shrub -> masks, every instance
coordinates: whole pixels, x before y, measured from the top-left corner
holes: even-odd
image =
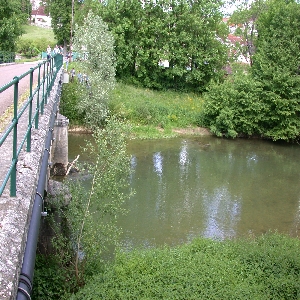
[[[104,272],[91,279],[87,285],[70,299],[198,299],[258,299],[262,300],[277,299],[299,299],[300,293],[299,277],[300,273],[300,244],[299,240],[276,234],[269,234],[255,239],[231,241],[215,241],[201,238],[180,247],[145,250],[138,250],[131,252],[119,252],[114,262],[107,266]]]
[[[17,52],[25,56],[30,58],[38,55],[48,47],[46,46],[50,43],[44,38],[39,38],[37,39],[20,39],[17,44]]]
[[[71,273],[67,269],[61,268],[58,262],[59,261],[56,256],[47,256],[37,255],[35,265],[35,269],[32,299],[39,300],[46,300],[53,299],[60,300],[67,299],[67,297],[74,286],[74,281],[70,278]]]
[[[215,83],[211,84],[208,91],[205,95],[205,99],[204,103],[203,112],[201,119],[204,125],[210,128],[212,132],[219,136],[223,136],[235,138],[240,135],[252,136],[261,132],[262,121],[264,118],[264,104],[261,102],[260,95],[261,88],[259,83],[253,80],[252,76],[242,73],[244,72],[238,72],[238,73],[230,77],[223,83]]]
[[[61,113],[69,119],[72,123],[73,124],[80,125],[84,123],[84,119],[85,117],[84,113],[80,113],[78,109],[78,104],[80,100],[80,92],[78,88],[78,84],[77,81],[73,81],[63,85],[63,87],[60,105],[60,109]]]

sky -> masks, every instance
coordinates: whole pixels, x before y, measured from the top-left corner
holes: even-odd
[[[223,10],[225,15],[230,15],[236,10],[237,6],[244,2],[245,3],[247,1],[249,5],[250,4],[255,0],[235,0],[235,4],[232,4],[230,0],[226,0],[224,1],[228,4],[226,5],[225,6],[224,10]]]

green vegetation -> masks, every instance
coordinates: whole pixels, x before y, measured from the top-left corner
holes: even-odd
[[[0,51],[15,52],[16,48],[16,42],[21,34],[24,32],[22,26],[27,22],[27,18],[30,16],[31,10],[31,5],[30,0],[14,0],[12,1],[1,1],[0,4]]]
[[[161,90],[173,89],[183,91],[195,91],[200,92],[204,91],[211,80],[222,77],[224,73],[222,69],[227,61],[227,49],[222,41],[227,35],[228,30],[222,21],[221,2],[212,0],[200,1],[188,1],[184,0],[174,1],[167,0],[153,1],[146,1],[134,0],[130,1],[124,0],[100,1],[86,0],[83,7],[77,11],[77,19],[79,23],[84,15],[91,9],[106,22],[115,39],[116,62],[116,72],[117,78],[130,83],[137,83],[145,87]],[[167,60],[168,64],[164,64]]]
[[[203,101],[199,95],[192,93],[184,93],[172,91],[165,92],[163,91],[156,91],[135,87],[131,85],[127,85],[119,82],[112,94],[109,106],[111,113],[122,119],[130,122],[133,126],[133,130],[137,137],[158,137],[174,135],[172,128],[185,128],[191,126],[196,127],[199,123],[200,115],[202,108]]]
[[[86,2],[83,0],[73,1],[67,0],[42,0],[43,4],[46,8],[46,9],[50,14],[52,19],[51,23],[55,37],[60,45],[63,45],[65,48],[71,44],[74,32],[74,25],[75,23],[73,19],[72,12],[79,10],[82,5]],[[83,20],[87,16],[87,12],[86,14],[81,14]]]
[[[209,87],[204,106],[204,124],[209,127],[215,133],[220,136],[236,137],[240,135],[245,136],[251,136],[255,135],[274,140],[297,141],[300,137],[300,98],[299,55],[300,36],[292,29],[300,25],[300,4],[295,1],[275,0],[268,3],[267,9],[260,11],[256,26],[258,33],[255,43],[256,50],[252,58],[253,63],[247,74],[243,72],[237,72],[233,76],[229,76],[225,82],[217,82]]]
[[[138,138],[158,138],[175,136],[176,134],[171,130],[177,128],[186,128],[195,127],[201,124],[201,115],[203,103],[202,97],[196,94],[171,91],[167,92],[163,91],[155,91],[134,86],[118,82],[115,87],[110,96],[110,100],[107,102],[110,114],[126,122],[131,124],[133,137]],[[77,77],[74,82],[64,85],[61,102],[61,113],[68,117],[71,121],[71,125],[84,125],[84,113],[78,111],[79,96]],[[78,64],[74,63],[70,66],[79,70]]]
[[[44,274],[38,271],[37,284],[34,293],[37,299],[49,299],[50,295],[55,298],[60,290],[65,290],[59,297],[66,298],[65,294],[71,289],[75,291],[84,284],[87,277],[102,267],[103,263],[101,256],[106,250],[108,246],[116,245],[120,231],[117,225],[118,216],[125,212],[122,206],[123,202],[131,196],[131,192],[129,188],[130,166],[130,158],[126,151],[126,142],[129,136],[130,128],[125,124],[113,117],[108,116],[106,103],[109,92],[113,86],[115,73],[113,61],[113,40],[105,25],[99,17],[89,14],[85,21],[85,26],[78,30],[79,34],[74,41],[74,49],[81,49],[83,44],[90,53],[89,60],[84,60],[77,64],[83,72],[88,75],[88,81],[69,84],[70,91],[74,91],[76,101],[68,104],[67,110],[71,113],[70,107],[76,103],[77,112],[81,113],[84,124],[93,130],[94,143],[87,143],[86,149],[94,161],[82,167],[82,172],[86,171],[91,177],[91,188],[84,188],[79,180],[66,182],[67,193],[72,195],[72,201],[68,201],[68,206],[63,195],[50,202],[49,209],[52,213],[53,221],[51,227],[55,234],[52,240],[53,252],[48,255],[57,262],[52,270],[44,270],[48,274],[53,274],[59,267],[64,271],[57,275],[53,282],[57,283],[66,273],[68,282],[63,282],[57,286],[48,287],[48,284],[44,282]],[[42,289],[46,286],[50,290],[46,292]],[[70,92],[67,96],[73,98]],[[55,223],[55,217],[60,220]]]
[[[176,247],[168,247],[117,253],[115,259],[105,265],[98,266],[93,268],[93,276],[87,276],[85,286],[74,294],[75,283],[68,269],[59,265],[57,258],[38,256],[33,299],[46,300],[52,299],[59,300],[70,299],[74,300],[91,299],[112,299],[156,299],[235,299],[255,299],[259,300],[280,299],[292,300],[300,297],[300,240],[282,235],[269,233],[257,238],[251,238],[235,240],[217,241],[201,238],[196,239],[191,243]]]
[[[96,299],[123,299],[232,299],[256,299],[260,300],[279,299],[300,299],[300,240],[276,234],[268,234],[256,239],[232,241],[215,241],[207,239],[196,239],[192,243],[174,248],[152,249],[118,253],[114,262],[107,265],[104,271],[92,278],[90,282],[71,299]]]
[[[23,25],[23,28],[24,32],[21,37],[21,39],[27,40],[46,39],[53,47],[56,43],[56,40],[52,29],[44,28],[38,26],[30,25]]]
[[[78,83],[77,79],[72,82],[67,83],[69,84],[64,84],[63,87],[60,104],[60,112],[70,120],[71,126],[74,125],[80,125],[84,126],[84,113],[79,113],[78,106],[78,104],[80,100],[80,92],[78,88]],[[77,65],[72,63],[71,68],[72,66],[76,67]]]
[[[31,25],[24,25],[23,28],[24,32],[18,41],[16,49],[18,53],[27,58],[31,58],[40,55],[41,52],[45,52],[48,45],[49,45],[53,48],[55,46],[56,42],[53,31],[52,29],[49,29]]]
[[[85,19],[84,25],[80,28],[76,27],[76,36],[73,41],[74,50],[80,58],[83,58],[87,51],[88,55],[88,59],[81,60],[77,63],[78,71],[83,72],[77,86],[77,87],[80,92],[80,100],[77,104],[77,108],[79,113],[84,115],[84,124],[92,129],[102,127],[108,114],[107,107],[107,103],[109,96],[115,85],[115,61],[114,45],[114,40],[112,35],[109,31],[107,26],[99,16],[95,16],[90,12]],[[84,73],[86,77],[82,77]]]
[[[94,165],[90,168],[95,180],[92,190],[87,194],[75,182],[72,204],[66,218],[71,228],[72,245],[69,240],[56,240],[57,254],[53,273],[55,285],[47,286],[56,299],[67,296],[58,294],[60,290],[76,292],[76,288],[86,285],[71,299],[267,299],[300,299],[300,250],[299,239],[273,234],[268,234],[258,238],[230,241],[217,241],[198,239],[182,247],[118,252],[114,261],[105,266],[100,258],[104,245],[109,239],[116,243],[117,233],[114,223],[106,223],[110,215],[114,218],[122,212],[121,205],[124,195],[120,192],[127,182],[124,175],[128,176],[124,154],[124,134],[118,122],[123,121],[133,125],[135,136],[144,137],[171,136],[173,127],[208,126],[218,137],[257,136],[278,140],[294,141],[298,139],[300,130],[299,38],[294,29],[299,27],[299,4],[295,1],[276,0],[268,2],[267,10],[261,10],[255,17],[255,26],[260,34],[256,37],[250,35],[255,46],[255,53],[251,53],[252,67],[246,70],[234,69],[233,74],[225,79],[222,75],[222,68],[226,62],[227,52],[215,35],[222,37],[224,33],[220,21],[219,5],[207,0],[201,8],[198,1],[161,1],[155,6],[149,2],[141,9],[140,1],[108,1],[107,5],[98,2],[86,0],[78,18],[85,17],[84,10],[92,8],[96,16],[101,16],[108,23],[108,27],[103,23],[101,18],[89,16],[75,34],[74,47],[90,54],[89,60],[72,64],[77,71],[86,72],[90,78],[89,85],[75,82],[64,87],[61,112],[75,122],[90,127],[95,131],[97,154]],[[96,227],[93,221],[93,209],[99,209],[102,217]],[[119,80],[113,94],[109,94],[114,84],[114,59],[116,59],[116,73]],[[58,267],[68,271],[67,282],[61,280],[61,274],[56,274]],[[116,58],[114,58],[112,40],[107,28],[115,37]],[[160,59],[169,61],[169,68],[157,65]],[[62,32],[56,32],[60,40],[69,40]],[[160,91],[154,91],[126,84],[130,83]],[[59,12],[58,1],[53,1],[54,8]],[[171,5],[173,10],[165,11],[165,4]],[[40,288],[46,286],[40,276]],[[50,299],[40,293],[38,299]],[[195,95],[189,91],[206,93]],[[94,19],[99,23],[92,25]]]

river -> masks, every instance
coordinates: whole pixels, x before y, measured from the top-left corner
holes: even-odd
[[[300,174],[299,170],[300,152],[300,146],[260,140],[240,139],[230,140],[207,136],[200,137],[190,136],[158,140],[134,140],[128,142],[128,152],[131,156],[131,166],[134,171],[130,179],[131,186],[137,193],[125,204],[129,214],[121,217],[119,224],[123,228],[122,241],[123,246],[129,249],[139,246],[148,247],[162,245],[176,245],[187,242],[199,236],[217,239],[235,238],[245,236],[262,234],[269,231],[276,231],[294,236],[298,236],[300,228]],[[69,134],[69,157],[71,161],[80,153],[82,162],[91,159],[81,151],[80,145],[84,145],[87,135]]]

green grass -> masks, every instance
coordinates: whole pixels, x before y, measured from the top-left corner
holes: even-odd
[[[116,260],[106,267],[105,271],[98,274],[88,282],[86,286],[75,296],[70,299],[113,299],[148,299],[162,299],[166,300],[181,299],[214,299],[219,300],[255,299],[259,300],[280,299],[300,299],[300,239],[274,234],[268,234],[255,239],[248,239],[233,241],[215,241],[203,238],[194,240],[191,244],[187,244],[180,247],[144,250],[138,250],[126,253],[122,252],[117,255]]]
[[[23,30],[24,28],[25,33],[21,36],[21,39],[30,40],[42,39],[46,39],[51,44],[56,44],[56,40],[54,36],[53,30],[32,25],[24,25]]]
[[[130,124],[133,130],[133,138],[145,138],[149,139],[173,137],[179,135],[172,130],[178,128],[191,130],[201,124],[201,116],[203,100],[199,95],[191,93],[183,93],[171,91],[156,91],[137,87],[118,82],[112,94],[108,103],[109,109],[112,115],[114,115]],[[76,91],[76,82],[73,84],[69,83],[68,85],[64,86],[61,103],[61,111],[71,121],[71,125],[84,125],[84,116],[79,114],[76,107],[79,100]],[[70,63],[69,70],[73,67],[77,70],[77,63]],[[196,134],[194,131],[192,134]]]
[[[173,128],[180,128],[195,127],[200,124],[201,115],[203,100],[199,95],[188,93],[183,93],[171,91],[155,91],[132,86],[121,83],[117,83],[115,90],[113,91],[109,105],[112,114],[116,115],[125,120],[129,121],[133,126],[134,132],[138,138],[142,138],[146,137],[149,138],[174,136]]]

